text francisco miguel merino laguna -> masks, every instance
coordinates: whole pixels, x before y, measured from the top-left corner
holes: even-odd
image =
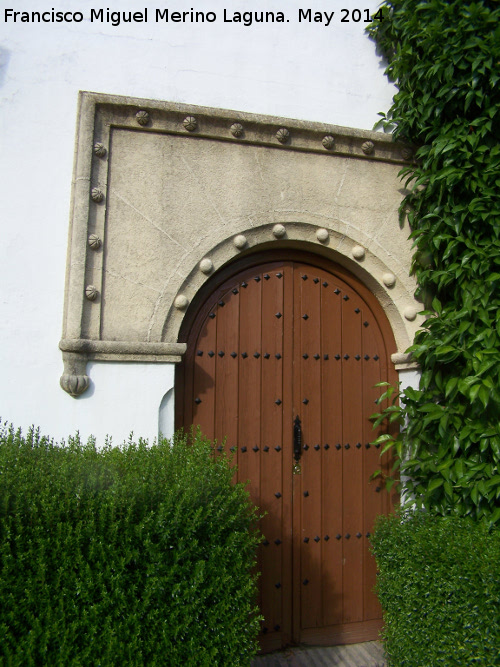
[[[148,8],[141,11],[115,11],[103,8],[90,10],[90,14],[87,18],[91,22],[109,23],[115,27],[123,23],[147,23],[149,18],[154,18],[154,22],[189,23],[213,23],[220,20],[226,23],[238,23],[249,26],[255,23],[285,23],[290,21],[282,11],[245,11],[241,12],[224,9],[222,14],[211,11],[196,11],[191,8],[189,11],[173,11],[167,8],[155,10],[153,17],[148,17]],[[9,23],[79,23],[87,19],[80,11],[57,11],[53,9],[45,11],[21,11],[5,8],[3,12],[4,22]],[[322,23],[327,27],[332,20],[335,12],[314,12],[310,9],[298,9],[298,21]]]

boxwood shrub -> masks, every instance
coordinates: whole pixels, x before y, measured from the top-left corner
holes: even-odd
[[[389,666],[394,667],[455,667],[474,666],[491,667],[500,665],[500,532],[498,528],[489,531],[486,525],[466,518],[433,516],[425,513],[380,517],[371,541],[379,570],[377,590],[384,612],[385,626],[383,635]]]
[[[247,665],[255,650],[260,615],[256,607],[256,582],[253,568],[256,542],[255,515],[243,486],[231,484],[233,471],[225,458],[213,456],[213,447],[197,433],[190,442],[182,436],[150,446],[140,440],[119,448],[108,445],[99,451],[91,440],[84,445],[77,437],[59,445],[32,429],[25,436],[2,424],[0,436],[0,665],[7,667],[48,665],[52,667],[125,666],[187,666]]]

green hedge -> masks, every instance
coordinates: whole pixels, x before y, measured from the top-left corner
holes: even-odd
[[[84,445],[76,438],[59,446],[32,429],[26,437],[2,424],[0,431],[0,666],[43,665],[66,667],[112,666],[247,665],[256,651],[259,616],[255,605],[256,583],[252,571],[258,537],[255,530],[255,514],[243,486],[231,484],[232,472],[226,458],[214,457],[211,445],[198,434],[189,445],[183,436],[151,446],[141,441],[118,448],[97,449],[92,441]]]
[[[490,532],[485,525],[465,518],[432,516],[423,512],[416,515],[380,517],[371,541],[378,568],[377,592],[384,611],[385,626],[383,636],[390,667],[462,667],[476,665],[483,667],[500,666],[500,532],[497,528]]]

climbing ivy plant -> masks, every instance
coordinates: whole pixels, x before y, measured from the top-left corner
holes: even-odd
[[[407,425],[399,436],[382,436],[385,448],[394,450],[400,474],[407,478],[406,486],[416,504],[443,514],[455,513],[500,524],[500,3],[496,0],[393,0],[383,3],[384,21],[374,21],[368,29],[388,61],[386,72],[398,89],[389,112],[382,114],[381,125],[393,131],[394,139],[416,146],[414,163],[400,172],[409,190],[401,205],[400,216],[408,219],[414,246],[412,269],[418,283],[417,296],[427,319],[409,349],[422,370],[419,390],[407,388],[395,403],[396,389],[388,386],[380,401],[393,400],[390,406],[377,414],[376,424],[386,419]]]

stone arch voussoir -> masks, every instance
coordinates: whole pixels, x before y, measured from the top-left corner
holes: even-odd
[[[393,331],[398,351],[399,363],[403,360],[405,351],[411,343],[415,332],[422,321],[418,313],[420,306],[413,297],[415,282],[409,275],[409,268],[404,261],[387,253],[382,245],[359,230],[338,221],[333,221],[330,226],[299,222],[275,223],[244,229],[225,238],[208,250],[204,247],[194,250],[190,258],[191,266],[170,303],[161,304],[156,317],[164,322],[160,340],[169,343],[177,342],[184,320],[199,292],[210,281],[217,280],[217,276],[243,258],[269,251],[278,251],[282,249],[295,249],[325,257],[342,266],[360,279],[375,296],[383,307]]]

